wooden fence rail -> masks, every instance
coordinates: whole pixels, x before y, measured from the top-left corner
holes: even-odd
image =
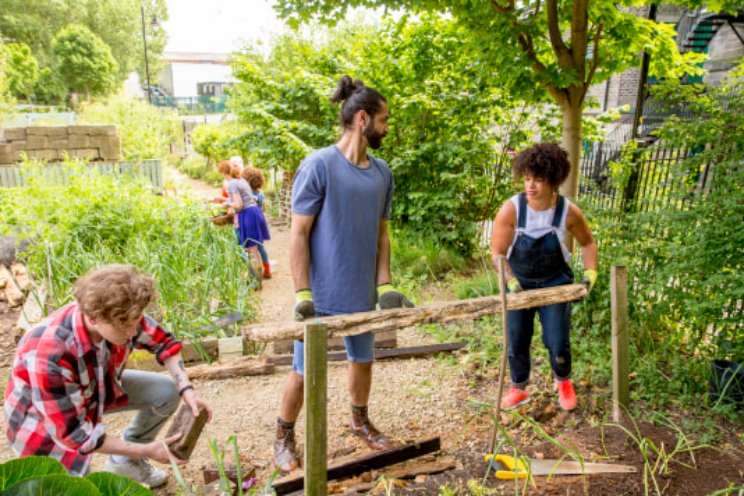
[[[465,320],[471,320],[501,312],[501,295],[445,302],[415,307],[356,313],[315,319],[311,319],[313,323],[318,322],[327,325],[328,337],[348,336],[372,332],[382,332],[418,324],[443,323]],[[516,310],[566,302],[577,301],[587,297],[587,288],[582,283],[527,291],[507,295],[507,310]],[[265,342],[303,338],[306,322],[276,322],[249,326],[242,329],[243,335],[247,340]]]

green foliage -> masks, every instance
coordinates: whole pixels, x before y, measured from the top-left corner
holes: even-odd
[[[195,156],[175,156],[173,155],[168,158],[168,163],[191,178],[203,181],[215,187],[220,187],[224,179],[208,161],[201,157]]]
[[[555,136],[555,107],[535,109],[501,90],[487,58],[481,54],[473,38],[450,19],[426,15],[415,21],[406,17],[377,27],[353,24],[329,31],[317,31],[314,38],[302,39],[298,34],[279,37],[266,57],[249,47],[235,57],[234,70],[240,82],[231,93],[230,104],[246,131],[230,135],[229,141],[214,127],[206,140],[197,134],[201,154],[212,157],[225,152],[216,144],[245,143],[251,156],[262,164],[292,172],[311,150],[331,144],[337,132],[338,110],[327,101],[342,73],[361,79],[385,96],[391,109],[390,132],[377,155],[387,160],[393,170],[396,186],[393,217],[400,227],[462,252],[466,256],[473,252],[477,221],[489,218],[511,189],[507,149],[521,147],[541,131],[544,137]]]
[[[33,99],[35,103],[54,105],[64,103],[68,93],[66,85],[62,80],[59,73],[51,68],[45,67],[40,70],[39,78],[33,90]]]
[[[116,77],[117,83],[123,81],[133,69],[144,75],[144,63],[140,7],[144,6],[150,66],[153,74],[157,74],[166,36],[164,31],[150,26],[153,16],[162,22],[168,19],[167,5],[164,0],[56,0],[52,2],[45,0],[0,0],[0,30],[6,39],[24,43],[30,46],[33,53],[42,68],[54,68],[54,56],[51,49],[54,35],[68,23],[84,25],[99,36],[109,46],[118,66]]]
[[[429,239],[404,231],[396,231],[391,234],[391,268],[396,277],[411,282],[443,279],[449,273],[463,270],[467,267],[468,259],[466,255],[455,250],[441,245],[436,239]]]
[[[7,80],[8,89],[14,98],[19,98],[28,99],[32,92],[35,85],[39,78],[39,69],[38,64],[28,45],[21,43],[7,43],[4,48],[6,52],[6,60],[5,73]]]
[[[84,104],[78,115],[78,122],[96,124],[114,124],[118,126],[122,147],[122,155],[124,160],[135,160],[159,158],[169,155],[171,143],[181,143],[183,139],[183,130],[177,114],[171,110],[154,107],[140,100],[123,97],[109,99],[104,103]]]
[[[71,476],[60,462],[50,457],[38,456],[31,456],[11,460],[0,465],[0,495],[17,496],[33,496],[41,494],[63,494],[71,496],[143,496],[152,495],[151,491],[129,478],[111,473],[92,473],[83,478]]]
[[[52,49],[56,59],[57,69],[62,79],[71,93],[81,93],[88,97],[96,95],[106,95],[112,93],[116,87],[116,73],[118,69],[118,65],[111,54],[110,47],[103,42],[100,37],[84,26],[71,24],[61,30],[55,37],[52,43]]]
[[[220,124],[206,124],[199,126],[192,131],[191,136],[195,151],[207,159],[208,165],[215,166],[221,161],[237,155],[242,157],[250,162],[257,152],[250,146],[252,142],[247,138],[249,134],[244,126],[233,121]]]
[[[212,327],[212,318],[238,310],[250,319],[254,314],[249,286],[248,266],[231,229],[218,230],[211,225],[201,204],[187,199],[178,200],[153,194],[148,184],[125,176],[112,177],[104,176],[81,164],[68,163],[64,172],[67,178],[63,184],[58,184],[44,177],[42,165],[26,164],[24,170],[28,187],[0,190],[0,232],[18,234],[36,241],[28,262],[31,272],[39,277],[46,274],[55,305],[59,307],[71,299],[73,282],[93,267],[109,263],[125,263],[134,265],[152,275],[158,284],[160,298],[148,311],[178,336],[197,341],[204,336],[225,333]]]

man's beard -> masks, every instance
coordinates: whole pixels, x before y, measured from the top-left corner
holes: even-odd
[[[364,132],[364,137],[367,139],[369,147],[376,150],[381,146],[382,140],[386,135],[377,131],[374,127],[373,121],[371,119]]]

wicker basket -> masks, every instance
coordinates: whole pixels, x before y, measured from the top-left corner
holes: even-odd
[[[223,226],[232,225],[233,221],[233,214],[222,214],[220,215],[214,216],[210,219],[213,224],[217,226]]]

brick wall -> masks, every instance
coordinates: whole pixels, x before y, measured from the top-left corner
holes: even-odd
[[[20,161],[23,152],[30,158],[53,162],[62,161],[66,155],[76,158],[82,158],[88,161],[117,161],[121,159],[121,143],[117,127],[113,125],[73,125],[69,126],[43,126],[10,128],[0,129],[0,166],[7,166]]]

